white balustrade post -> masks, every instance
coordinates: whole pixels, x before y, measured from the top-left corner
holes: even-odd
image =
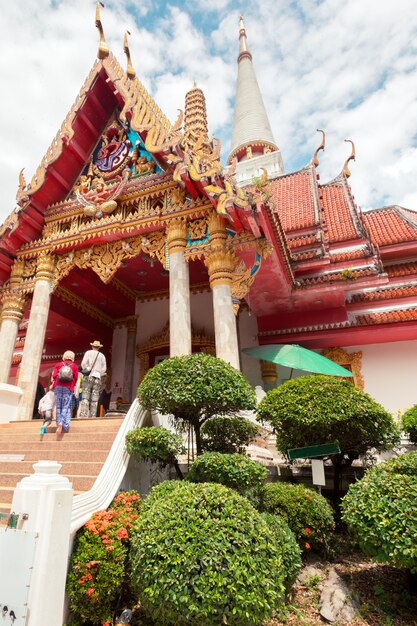
[[[15,489],[12,505],[12,511],[19,516],[19,527],[26,531],[33,531],[39,533],[30,585],[28,603],[28,617],[27,626],[62,626],[70,539],[70,529],[73,494],[72,486],[67,478],[59,474],[61,465],[54,461],[39,461],[33,465],[35,473],[22,479]],[[28,517],[21,526],[23,516]]]

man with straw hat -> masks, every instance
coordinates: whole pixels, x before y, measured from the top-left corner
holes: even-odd
[[[81,362],[81,373],[84,375],[83,384],[82,398],[79,418],[96,417],[97,408],[101,387],[101,377],[105,374],[107,366],[105,356],[99,351],[102,346],[100,341],[96,340],[91,343],[91,349],[86,351]]]

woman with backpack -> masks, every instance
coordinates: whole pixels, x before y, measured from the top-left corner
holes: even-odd
[[[78,368],[74,362],[75,356],[74,352],[68,350],[63,353],[62,361],[56,364],[52,374],[52,380],[55,397],[56,415],[56,422],[57,426],[56,430],[57,438],[60,438],[61,433],[68,432],[70,423],[71,415],[72,400],[74,389],[78,376]]]

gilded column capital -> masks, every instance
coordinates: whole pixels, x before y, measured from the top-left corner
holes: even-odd
[[[261,371],[261,375],[262,379],[266,382],[276,382],[278,377],[276,364],[272,362],[262,360],[260,361]]]
[[[177,252],[184,252],[187,245],[187,222],[183,219],[171,219],[167,224],[166,229],[166,233],[168,249],[168,253],[171,254]]]
[[[14,289],[18,288],[22,278],[24,271],[25,267],[25,263],[23,259],[15,259],[15,260],[11,269],[10,280],[10,289]]]
[[[135,316],[130,316],[126,319],[126,323],[127,329],[128,334],[132,334],[136,333],[137,329],[137,317]]]
[[[42,253],[38,258],[37,265],[37,269],[35,279],[35,281],[44,280],[51,281],[53,276],[55,263],[55,256],[47,253]]]
[[[214,244],[221,244],[225,241],[227,237],[226,232],[226,226],[224,221],[217,213],[213,212],[208,216],[208,230],[210,242]]]
[[[219,246],[211,249],[205,256],[204,262],[208,270],[211,289],[212,288],[217,285],[224,284],[232,285],[234,273],[237,262],[237,258],[233,251],[232,251]]]
[[[5,293],[2,297],[2,309],[0,319],[2,321],[6,319],[15,321],[19,324],[23,317],[24,310],[26,303],[26,296],[21,293],[11,293]]]

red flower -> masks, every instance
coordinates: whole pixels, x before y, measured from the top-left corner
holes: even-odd
[[[304,528],[304,532],[307,534],[311,534],[312,533],[311,529],[308,528]]]
[[[305,548],[308,550],[309,550],[311,546],[310,545],[310,544],[306,542],[305,544]]]
[[[87,589],[86,592],[87,595],[90,596],[94,593],[94,588],[91,587]]]

